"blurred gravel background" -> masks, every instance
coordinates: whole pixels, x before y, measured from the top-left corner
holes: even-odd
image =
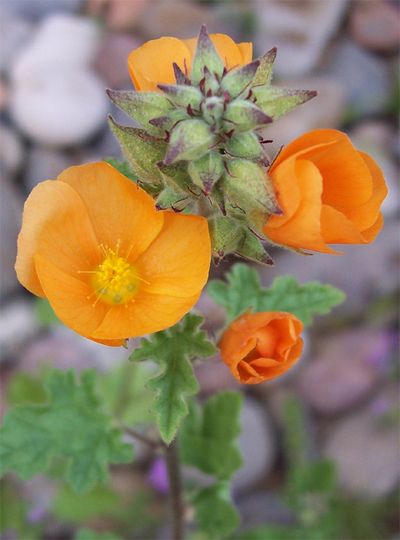
[[[17,372],[35,373],[44,360],[61,368],[94,366],[103,372],[125,358],[127,353],[89,343],[59,325],[46,326],[37,313],[37,304],[17,283],[13,268],[23,200],[39,181],[54,178],[66,167],[111,156],[120,157],[119,147],[105,124],[108,111],[123,123],[128,119],[108,102],[104,88],[131,89],[126,60],[128,53],[143,42],[162,35],[191,38],[205,22],[211,32],[229,33],[236,41],[253,40],[256,56],[277,45],[278,49],[274,82],[299,88],[317,89],[320,96],[274,123],[268,131],[271,155],[294,137],[312,128],[340,128],[348,133],[357,147],[371,154],[384,171],[390,192],[384,204],[385,228],[373,245],[344,247],[345,256],[316,255],[304,258],[285,251],[274,251],[275,267],[260,270],[264,285],[278,275],[291,273],[301,281],[318,279],[344,289],[349,300],[330,316],[320,319],[307,336],[307,351],[297,368],[277,382],[247,388],[241,444],[246,463],[234,481],[235,495],[246,527],[270,523],[292,524],[294,515],[280,495],[287,470],[282,422],[285,399],[293,395],[304,410],[304,432],[314,456],[330,458],[336,464],[339,486],[360,521],[354,518],[347,537],[363,540],[400,539],[396,506],[400,468],[398,441],[398,339],[397,328],[400,251],[399,239],[398,52],[400,40],[399,2],[395,0],[246,0],[241,1],[111,0],[0,0],[0,207],[1,235],[0,254],[2,410],[8,406],[10,381]],[[132,469],[114,472],[111,491],[101,490],[81,503],[65,490],[57,493],[54,482],[40,477],[24,484],[12,477],[3,486],[3,533],[5,539],[69,539],[77,523],[90,524],[98,529],[118,527],[131,532],[129,538],[166,538],[161,503],[167,489],[163,465],[139,449],[139,461]],[[203,394],[237,386],[225,366],[218,360],[198,368]],[[205,293],[199,303],[213,333],[223,324],[223,314]],[[130,500],[129,518],[115,510],[117,495]],[[219,276],[229,267],[230,261],[218,267]]]

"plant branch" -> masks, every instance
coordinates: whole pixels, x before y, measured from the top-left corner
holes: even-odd
[[[168,446],[165,444],[164,449],[169,481],[169,491],[171,514],[172,536],[173,540],[184,540],[184,528],[182,490],[181,470],[180,466],[178,445],[176,439]]]
[[[134,429],[124,425],[122,428],[126,434],[127,434],[139,441],[154,449],[154,450],[162,448],[164,446],[162,442],[160,441],[155,440],[139,432]]]

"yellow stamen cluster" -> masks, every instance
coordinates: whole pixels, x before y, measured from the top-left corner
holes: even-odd
[[[116,305],[125,304],[131,301],[137,293],[140,279],[137,274],[136,269],[124,258],[118,255],[118,250],[116,252],[109,248],[107,248],[103,262],[95,269],[91,282],[99,299],[109,304]]]

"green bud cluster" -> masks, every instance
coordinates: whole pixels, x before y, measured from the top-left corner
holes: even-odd
[[[110,118],[111,128],[119,141],[130,166],[140,179],[144,188],[156,198],[158,207],[178,211],[186,210],[204,215],[209,219],[214,255],[218,260],[229,253],[266,263],[272,261],[264,248],[263,228],[270,214],[281,214],[268,173],[269,160],[264,150],[265,141],[260,132],[277,118],[316,95],[315,91],[285,89],[271,86],[272,68],[277,49],[272,49],[261,58],[227,71],[204,26],[200,31],[190,73],[183,72],[177,64],[173,64],[176,84],[158,84],[160,92],[108,91],[109,98],[141,126],[125,128]]]

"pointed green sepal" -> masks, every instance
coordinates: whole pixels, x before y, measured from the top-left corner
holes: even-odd
[[[106,91],[111,101],[149,132],[150,134],[159,135],[159,130],[149,122],[152,118],[165,115],[174,108],[170,101],[162,93],[149,92],[119,91],[107,89]]]
[[[257,160],[262,158],[264,154],[263,148],[257,135],[252,130],[244,133],[240,133],[231,137],[225,144],[225,151],[230,155],[234,157],[250,159],[251,160]]]
[[[178,65],[177,63],[173,62],[173,68],[176,84],[180,85],[183,84],[189,84],[189,80],[185,74]]]
[[[195,160],[201,157],[211,148],[215,141],[215,137],[211,131],[209,126],[202,120],[192,119],[179,122],[171,131],[167,152],[163,161],[167,165],[183,160]]]
[[[185,110],[181,109],[175,109],[165,115],[153,118],[149,120],[149,124],[153,126],[158,129],[160,133],[164,134],[169,132],[178,122],[185,120],[190,119],[190,117]]]
[[[297,90],[268,86],[270,87],[258,87],[253,89],[253,94],[256,100],[256,105],[265,113],[275,119],[285,114],[294,108],[308,101],[317,95],[317,91],[305,90]]]
[[[178,163],[171,165],[166,165],[162,162],[158,162],[158,167],[165,185],[170,186],[175,189],[177,188],[196,198],[201,195],[201,190],[192,181],[187,171],[187,165],[183,162]]]
[[[233,219],[227,216],[214,216],[209,221],[209,228],[211,240],[213,257],[218,261],[223,259],[227,255],[231,253],[237,252],[244,241],[244,235],[242,225]]]
[[[224,164],[223,159],[220,153],[216,151],[211,151],[198,160],[189,162],[188,171],[189,174],[194,183],[207,195],[211,193],[213,187],[223,174],[224,170]]]
[[[180,190],[176,190],[170,186],[166,186],[160,193],[157,198],[156,207],[160,210],[171,209],[176,212],[180,212],[189,204],[190,200],[188,194]]]
[[[244,221],[252,229],[262,234],[263,228],[268,218],[271,213],[281,213],[274,193],[271,189],[266,172],[262,167],[255,163],[244,159],[234,159],[227,162],[229,174],[225,173],[223,180],[223,189],[229,202],[228,213]]]
[[[202,100],[204,96],[198,88],[192,86],[186,85],[173,85],[159,84],[158,86],[161,91],[167,96],[169,100],[177,106],[182,107],[186,109],[189,107],[192,109],[199,109]]]
[[[228,105],[224,114],[224,129],[227,134],[233,130],[235,134],[237,133],[255,129],[266,125],[272,122],[272,118],[266,114],[252,102],[241,99],[236,99]]]
[[[221,90],[228,93],[231,98],[235,98],[245,91],[252,82],[259,66],[260,62],[259,60],[255,60],[250,63],[230,71],[224,76],[221,82]]]
[[[253,261],[259,263],[267,265],[274,265],[273,260],[267,252],[263,243],[254,233],[249,230],[243,230],[243,238],[241,243],[239,247],[235,250],[235,254],[245,259]]]
[[[109,120],[110,128],[119,142],[125,157],[132,171],[137,175],[141,182],[153,185],[157,185],[161,184],[162,178],[157,163],[163,159],[166,151],[166,143],[149,135],[146,131],[142,129],[123,126],[119,125],[110,115]]]
[[[192,65],[191,78],[191,83],[197,86],[204,77],[204,68],[206,67],[209,71],[209,72],[214,74],[219,78],[223,75],[224,65],[213,43],[210,38],[205,25],[203,25],[198,36],[197,45]]]
[[[277,51],[276,47],[274,47],[265,54],[260,60],[260,64],[258,68],[252,83],[252,87],[263,85],[269,85],[272,79],[272,75],[273,65],[276,57]]]

